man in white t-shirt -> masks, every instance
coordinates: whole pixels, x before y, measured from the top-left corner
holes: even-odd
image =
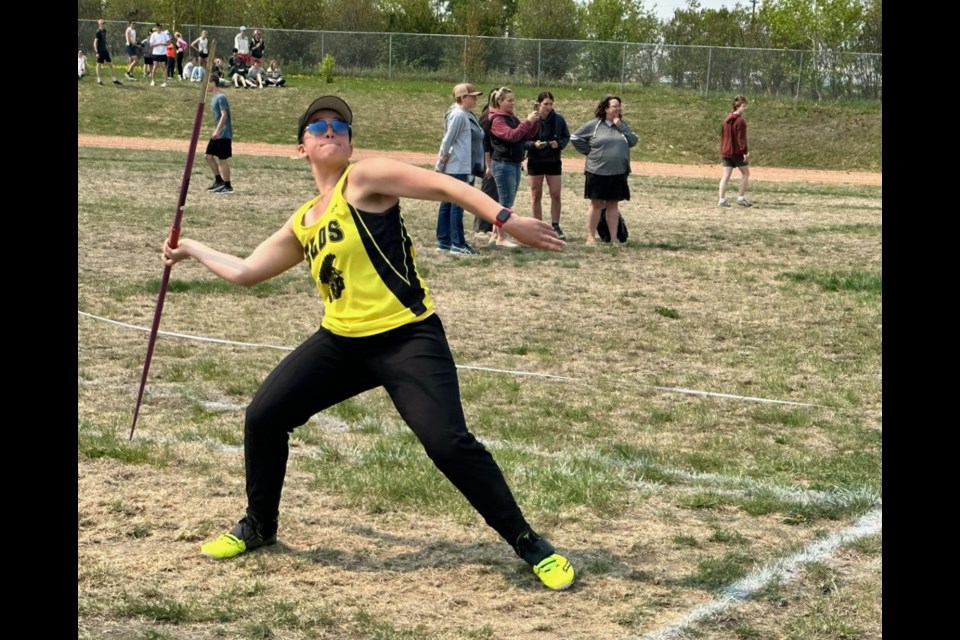
[[[246,26],[240,26],[240,32],[235,37],[234,47],[236,48],[238,56],[242,57],[248,66],[250,65],[250,41],[246,32]]]
[[[161,23],[156,23],[156,29],[151,35],[149,39],[149,46],[151,47],[154,64],[151,73],[151,86],[155,86],[155,75],[158,68],[162,69],[163,81],[160,87],[167,87],[165,78],[166,71],[167,45],[171,39],[169,31],[162,29]]]

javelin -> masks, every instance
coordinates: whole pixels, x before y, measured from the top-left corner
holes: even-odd
[[[168,239],[170,246],[175,248],[178,244],[181,222],[201,127],[207,88],[209,82],[215,44],[214,40],[210,45],[205,77],[201,84],[200,97],[196,112],[193,130],[187,154],[186,162],[173,223]],[[150,333],[145,360],[130,431],[129,438],[132,441],[140,409],[157,336],[172,266],[165,266],[163,273]]]

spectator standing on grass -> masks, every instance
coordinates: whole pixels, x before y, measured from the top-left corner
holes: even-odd
[[[314,101],[298,120],[298,154],[309,162],[317,195],[305,203],[274,233],[245,258],[227,254],[185,237],[175,249],[165,243],[162,258],[167,267],[192,257],[222,279],[248,287],[300,266],[306,259],[325,306],[320,329],[281,361],[259,388],[245,413],[244,448],[247,499],[246,514],[230,531],[201,546],[201,554],[216,559],[228,559],[277,542],[281,497],[289,454],[289,434],[318,412],[372,389],[383,387],[433,463],[549,589],[566,589],[576,578],[572,564],[528,524],[492,454],[468,430],[460,396],[456,367],[443,326],[417,264],[415,251],[401,215],[400,199],[448,200],[511,231],[522,242],[541,249],[558,250],[564,246],[546,223],[514,215],[460,180],[392,160],[371,157],[351,164],[353,115],[348,105],[337,96],[323,96]],[[475,569],[463,568],[465,578],[477,578]]]
[[[622,102],[618,96],[606,96],[596,107],[593,119],[581,126],[571,137],[572,144],[578,151],[586,156],[584,197],[590,201],[587,214],[587,245],[595,245],[597,241],[596,232],[602,209],[606,206],[606,221],[611,239],[618,237],[617,231],[620,217],[619,202],[630,199],[629,183],[627,179],[630,172],[630,149],[637,144],[638,138],[622,115]]]
[[[255,29],[250,44],[250,51],[251,63],[256,60],[260,60],[262,65],[263,58],[265,50],[265,45],[262,37],[262,33],[260,29]]]
[[[103,85],[100,75],[101,65],[106,65],[112,78],[112,82],[116,85],[122,84],[116,77],[111,58],[107,45],[106,38],[105,20],[99,18],[98,23],[98,28],[93,43],[94,51],[96,58],[96,76],[98,85]]]
[[[532,216],[537,219],[542,219],[542,207],[543,185],[546,180],[550,195],[550,213],[552,227],[562,241],[566,238],[560,226],[562,175],[562,166],[561,153],[570,141],[570,133],[564,118],[554,110],[554,95],[548,91],[544,91],[539,94],[536,104],[540,120],[538,132],[535,138],[527,142],[527,168],[531,187],[532,207]]]
[[[492,171],[492,148],[490,142],[491,138],[489,128],[489,101],[484,106],[479,119],[480,126],[484,133],[483,141],[484,161],[484,173],[481,185],[481,189],[486,195],[499,202],[499,194],[497,190],[496,183]],[[488,235],[492,234],[493,225],[485,220],[475,216],[474,223],[474,229],[477,235]]]
[[[175,41],[172,35],[166,46],[166,64],[165,77],[172,79],[175,73],[176,51]]]
[[[184,76],[184,68],[183,63],[185,52],[189,46],[189,45],[180,32],[174,32],[174,40],[176,49],[175,54],[176,58],[176,71],[178,79],[182,79]]]
[[[248,67],[250,63],[250,40],[246,32],[246,26],[241,26],[240,31],[235,37],[234,47],[238,55],[243,59]]]
[[[83,50],[79,48],[78,53],[78,80],[83,78],[87,71],[87,58]]]
[[[512,209],[520,182],[521,164],[524,154],[524,142],[535,137],[539,129],[539,114],[537,110],[531,111],[523,122],[514,113],[516,97],[509,87],[501,87],[491,94],[489,115],[493,168],[493,176],[496,182],[501,204],[508,209]],[[497,245],[512,248],[519,246],[497,227],[492,230],[491,238]]]
[[[215,125],[210,137],[205,153],[205,158],[214,175],[214,183],[206,190],[214,193],[233,194],[230,165],[229,161],[232,156],[232,121],[229,103],[225,95],[220,89],[220,76],[211,73],[207,90],[211,97],[211,110]]]
[[[276,59],[270,61],[269,67],[266,72],[266,80],[267,86],[276,87],[282,87],[286,84],[281,71]]]
[[[738,205],[745,207],[751,207],[752,203],[745,198],[750,179],[749,158],[749,151],[747,141],[747,125],[743,117],[748,101],[746,97],[739,95],[732,100],[732,112],[726,116],[722,125],[721,134],[721,155],[722,175],[719,186],[719,206],[724,207],[730,206],[726,198],[726,190],[734,168],[738,168],[741,174],[737,200]]]
[[[138,59],[140,49],[136,31],[136,24],[135,20],[130,20],[125,32],[125,41],[126,51],[129,61],[125,74],[125,78],[130,81],[136,81],[132,74]]]
[[[152,47],[150,44],[150,39],[153,33],[157,31],[157,27],[153,26],[150,34],[140,42],[140,48],[143,53],[144,64],[143,73],[143,77],[146,78],[151,76],[153,71],[153,62]]]
[[[482,93],[469,83],[455,85],[453,92],[454,102],[446,112],[444,118],[444,134],[441,142],[435,170],[472,185],[474,176],[484,175],[483,142],[484,133],[472,111]],[[474,255],[479,252],[466,241],[463,222],[464,209],[454,202],[442,201],[439,206],[436,235],[437,249],[455,255]]]
[[[167,71],[167,45],[170,40],[170,35],[168,31],[163,30],[162,24],[157,22],[149,40],[149,45],[152,50],[153,63],[151,73],[151,86],[156,86],[155,77],[158,70],[160,71],[162,80],[161,87],[166,87],[167,85],[165,78]]]
[[[202,30],[199,37],[192,42],[190,46],[197,51],[200,66],[205,66],[209,55],[209,42],[207,30]]]

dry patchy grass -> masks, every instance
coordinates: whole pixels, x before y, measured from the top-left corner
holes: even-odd
[[[584,247],[582,177],[564,176],[564,225],[571,242],[559,255],[482,247],[476,258],[456,258],[433,251],[434,203],[404,202],[405,217],[460,365],[545,373],[576,379],[565,381],[465,369],[461,373],[465,409],[474,432],[492,447],[529,518],[570,555],[581,574],[572,593],[550,594],[442,480],[427,477],[428,490],[391,500],[363,483],[374,470],[390,483],[424,463],[384,393],[372,392],[318,416],[294,435],[283,505],[280,545],[229,563],[201,559],[197,546],[238,518],[243,508],[242,407],[282,352],[160,337],[135,442],[125,443],[147,335],[80,316],[78,323],[78,636],[86,638],[320,638],[499,639],[564,637],[601,640],[635,637],[662,627],[711,599],[716,588],[845,527],[871,504],[857,501],[835,509],[803,507],[775,495],[775,488],[880,493],[882,444],[882,286],[882,197],[879,188],[756,184],[753,210],[715,208],[713,181],[635,178],[634,200],[624,208],[632,238],[626,246]],[[161,269],[158,251],[170,222],[182,164],[180,155],[80,149],[78,180],[78,307],[82,311],[146,327],[152,317]],[[845,551],[694,631],[702,638],[817,638],[826,624],[852,638],[880,637],[880,549],[867,545]],[[220,284],[195,263],[175,267],[161,329],[224,339],[293,346],[317,328],[323,309],[304,268],[248,292]],[[232,252],[249,252],[313,192],[306,166],[288,160],[237,158],[234,197],[206,195],[207,176],[196,170],[184,220],[184,234]],[[676,387],[791,401],[817,406],[774,405],[663,392],[654,387]],[[381,470],[374,456],[382,445],[401,457],[395,469]],[[529,210],[529,194],[522,189],[516,210]]]

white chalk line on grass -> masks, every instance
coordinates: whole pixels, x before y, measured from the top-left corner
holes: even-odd
[[[816,408],[830,408],[823,405],[790,401],[746,396],[701,390],[657,386],[638,383],[640,386],[666,392],[770,404]],[[159,335],[189,340],[255,348],[266,348],[285,351],[292,351],[293,347],[233,341],[158,330]],[[531,377],[568,382],[582,382],[582,379],[551,374],[465,365],[458,365],[457,369],[496,373],[526,377]],[[117,326],[143,332],[150,332],[149,328],[113,320],[78,310],[78,315]]]
[[[815,542],[796,554],[772,563],[727,587],[710,602],[696,607],[680,619],[660,629],[643,635],[641,640],[673,640],[687,637],[690,628],[733,608],[752,597],[773,582],[787,583],[799,576],[805,564],[829,560],[841,545],[882,532],[882,503],[860,518],[851,527]]]
[[[766,496],[779,501],[804,506],[813,505],[846,508],[851,506],[879,504],[883,496],[868,488],[836,488],[824,490],[790,487],[746,477],[694,472],[671,467],[650,461],[625,460],[594,451],[581,451],[577,457],[592,461],[607,468],[652,472],[684,482],[688,486],[670,485],[659,481],[625,480],[625,486],[640,490],[650,490],[659,493],[669,490],[688,493],[703,492],[746,498],[760,496]],[[480,441],[489,449],[518,451],[535,457],[570,460],[570,453],[552,451],[515,442],[483,437]],[[320,413],[312,416],[308,421],[328,431],[340,433],[354,430],[348,423],[337,417]],[[204,401],[188,398],[210,412],[244,412],[247,406],[233,403]],[[209,441],[209,445],[214,449],[231,452],[242,452],[242,447]],[[291,455],[313,456],[310,445],[293,447]],[[154,399],[183,399],[176,394],[159,394]],[[163,443],[164,439],[144,438],[155,443]],[[405,425],[397,425],[397,429],[404,430]],[[570,474],[578,472],[571,467]]]

